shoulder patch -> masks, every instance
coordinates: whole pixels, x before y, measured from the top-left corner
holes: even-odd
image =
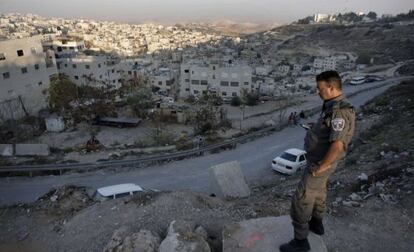
[[[342,118],[336,118],[331,121],[333,130],[336,131],[342,131],[344,129],[345,125],[345,120]]]

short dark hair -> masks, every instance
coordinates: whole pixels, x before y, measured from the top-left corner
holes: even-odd
[[[342,90],[342,83],[341,78],[338,72],[333,70],[328,70],[330,71],[325,71],[321,73],[316,76],[316,82],[322,81],[326,81],[327,82],[331,85],[335,86],[338,90]]]

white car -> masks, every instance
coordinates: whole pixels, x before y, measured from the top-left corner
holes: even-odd
[[[126,196],[135,194],[139,192],[158,191],[156,190],[148,190],[141,187],[135,184],[131,183],[124,183],[126,184],[121,184],[109,186],[104,187],[97,189],[95,196],[97,200],[101,201],[109,199],[114,199]]]
[[[274,170],[281,173],[290,175],[295,173],[297,170],[302,168],[306,165],[307,161],[306,156],[306,152],[303,150],[295,148],[293,148],[286,150],[283,154],[273,159],[273,160],[271,165],[273,170]]]

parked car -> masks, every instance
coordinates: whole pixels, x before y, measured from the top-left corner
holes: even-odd
[[[158,192],[158,190],[152,189],[145,189],[133,183],[127,183],[123,184],[119,184],[110,186],[102,187],[96,190],[94,197],[99,201],[103,201],[109,199],[114,199],[124,197],[129,195],[133,195],[137,193],[150,192]]]
[[[292,148],[285,151],[279,156],[272,160],[272,164],[271,165],[273,170],[274,170],[281,173],[290,175],[295,173],[298,170],[306,166],[307,160],[306,156],[306,152],[303,150],[295,148]]]
[[[350,85],[360,85],[365,83],[366,79],[366,77],[364,76],[357,76],[359,77],[355,77],[350,81]]]

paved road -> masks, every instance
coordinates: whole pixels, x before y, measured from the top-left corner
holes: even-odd
[[[190,189],[195,191],[208,192],[208,168],[214,165],[234,160],[237,160],[241,165],[249,184],[258,184],[267,182],[274,179],[279,175],[273,172],[270,168],[270,161],[276,156],[288,148],[295,147],[302,147],[305,131],[300,127],[289,127],[281,131],[245,144],[239,145],[237,149],[190,159],[174,162],[158,166],[155,166],[123,172],[98,171],[90,173],[72,174],[60,176],[48,176],[29,178],[0,178],[0,205],[7,205],[22,202],[31,202],[54,187],[60,186],[66,184],[73,184],[93,187],[94,188],[120,183],[135,183],[147,187],[165,190]],[[355,96],[350,99],[355,106],[360,106],[370,99],[383,92],[391,86],[399,83],[396,79],[386,81],[390,84],[373,90],[367,91]]]

